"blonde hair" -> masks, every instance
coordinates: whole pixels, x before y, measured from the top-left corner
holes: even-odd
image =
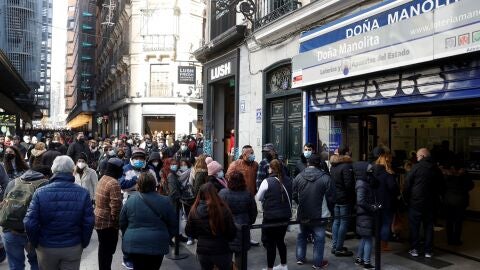
[[[392,158],[391,154],[387,153],[380,155],[376,161],[374,162],[378,165],[384,166],[388,174],[394,174],[394,172],[392,168]]]
[[[202,170],[207,170],[207,165],[206,160],[207,156],[203,154],[199,156],[198,157],[195,163],[194,168],[195,171],[198,172]]]

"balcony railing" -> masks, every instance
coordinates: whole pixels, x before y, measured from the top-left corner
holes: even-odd
[[[261,1],[257,1],[258,5],[255,23],[255,29],[260,28],[288,14],[302,6],[301,2],[294,0],[265,0]]]

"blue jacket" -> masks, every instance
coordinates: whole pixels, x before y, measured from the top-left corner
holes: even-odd
[[[141,193],[144,199],[148,201],[155,209],[157,213],[161,215],[160,218],[143,200],[139,194],[132,195],[126,202],[121,211],[120,218],[120,228],[123,234],[122,249],[124,253],[152,255],[166,255],[169,251],[169,241],[178,231],[178,219],[174,208],[170,202],[168,197],[160,195],[154,192],[148,193]]]
[[[49,248],[59,248],[75,246],[81,244],[83,248],[87,247],[90,241],[94,225],[94,217],[91,199],[87,190],[80,186],[74,183],[75,179],[71,173],[61,173],[53,176],[50,181],[50,184],[40,188],[35,192],[24,220],[25,229],[31,243],[36,247],[39,245]]]

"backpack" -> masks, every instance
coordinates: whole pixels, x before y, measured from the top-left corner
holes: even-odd
[[[25,216],[31,201],[33,197],[34,192],[41,186],[49,181],[47,179],[43,179],[34,181],[25,181],[19,178],[14,180],[15,184],[13,188],[8,192],[0,206],[0,226],[16,231],[23,232],[24,228],[23,220]]]

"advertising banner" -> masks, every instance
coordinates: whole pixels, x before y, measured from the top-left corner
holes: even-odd
[[[299,54],[292,59],[292,87],[297,88],[374,72],[433,60],[455,55],[463,54],[480,50],[480,0],[398,0],[385,2],[366,10],[302,34]]]
[[[178,69],[178,84],[195,84],[196,82],[196,67],[194,66],[179,66]]]

